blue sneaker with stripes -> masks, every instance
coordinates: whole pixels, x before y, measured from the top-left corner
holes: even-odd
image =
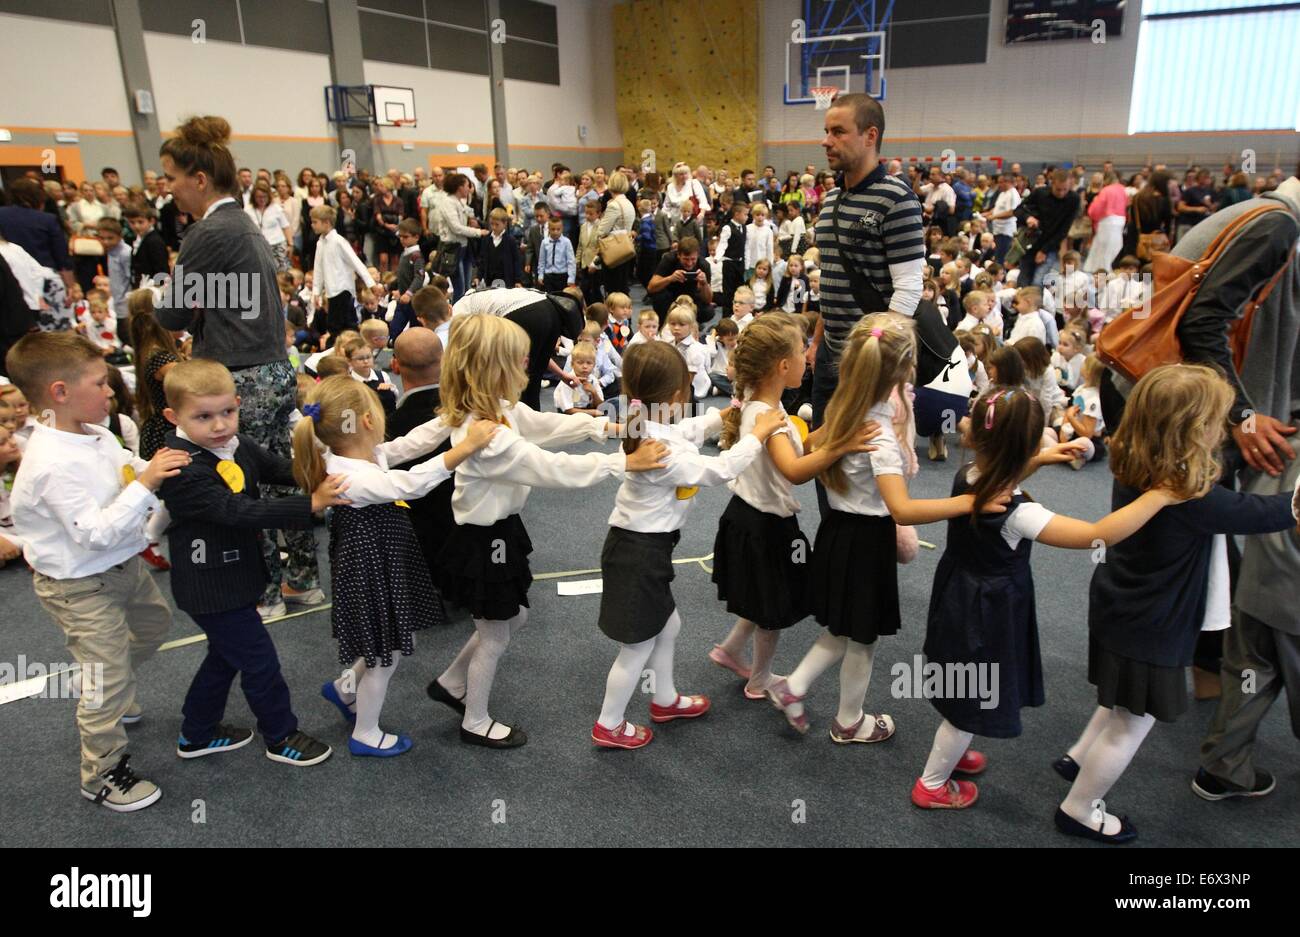
[[[316,765],[329,758],[333,752],[331,747],[300,731],[296,731],[284,739],[274,743],[268,743],[266,753],[267,759],[300,767]]]
[[[189,759],[230,751],[244,747],[253,739],[254,732],[249,729],[220,724],[211,740],[204,742],[192,742],[183,735],[178,736],[177,754],[180,758]]]

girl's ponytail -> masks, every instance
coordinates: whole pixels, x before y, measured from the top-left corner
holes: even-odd
[[[305,492],[309,493],[315,490],[326,477],[324,460],[315,430],[315,419],[319,417],[319,403],[308,403],[303,406],[303,417],[295,426],[292,434],[293,474],[295,479]]]
[[[630,455],[636,451],[644,434],[645,418],[645,411],[643,402],[639,399],[632,399],[629,403],[629,407],[622,444],[624,454]]]

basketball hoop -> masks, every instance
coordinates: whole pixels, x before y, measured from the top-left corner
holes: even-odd
[[[411,127],[415,126],[415,120],[398,119],[392,120],[392,126],[397,127],[395,128]]]
[[[814,99],[816,110],[825,110],[829,109],[835,96],[841,89],[831,86],[810,87],[810,92]]]

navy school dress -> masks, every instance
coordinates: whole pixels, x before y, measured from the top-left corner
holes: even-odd
[[[1003,514],[980,514],[973,525],[968,514],[948,520],[947,546],[935,572],[923,651],[928,663],[943,666],[977,664],[977,671],[991,676],[992,668],[984,665],[997,664],[997,706],[982,709],[986,701],[968,687],[961,698],[931,698],[931,703],[947,721],[960,730],[987,737],[1009,738],[1021,735],[1021,707],[1040,706],[1045,702],[1030,557],[1033,540],[1023,538],[1013,550],[1002,536],[1002,529],[1014,508],[1031,500],[1018,491]],[[960,467],[951,490],[954,497],[971,492],[966,476],[970,465]]]

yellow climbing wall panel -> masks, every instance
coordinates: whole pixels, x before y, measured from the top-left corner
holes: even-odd
[[[758,156],[759,0],[632,0],[613,7],[616,58],[614,88],[627,163],[642,166],[651,150],[657,171],[667,175],[676,161],[728,168],[734,173],[755,166]]]

